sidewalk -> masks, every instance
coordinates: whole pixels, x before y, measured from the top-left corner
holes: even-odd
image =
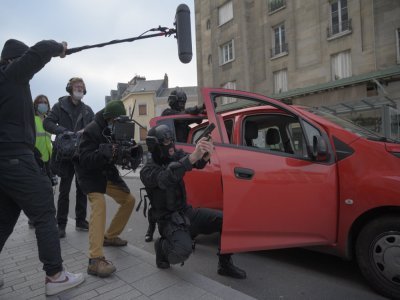
[[[174,266],[168,270],[160,270],[155,265],[155,256],[131,245],[119,248],[111,247],[105,247],[105,257],[112,261],[118,270],[113,276],[104,279],[86,274],[86,270],[88,262],[87,254],[88,242],[88,233],[76,231],[73,225],[67,225],[67,237],[61,240],[62,255],[64,260],[64,265],[69,272],[83,272],[86,279],[84,283],[77,287],[54,296],[45,298],[44,279],[45,274],[38,258],[37,248],[34,230],[28,228],[26,216],[22,213],[13,232],[0,255],[0,275],[4,280],[4,285],[0,290],[0,299],[84,299],[135,299],[139,300],[152,299],[168,299],[181,300],[196,299],[209,300],[221,299],[238,300],[255,299],[196,273],[192,272],[184,267]],[[70,224],[75,224],[71,220]]]

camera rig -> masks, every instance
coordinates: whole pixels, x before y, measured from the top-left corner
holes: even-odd
[[[142,146],[136,143],[134,139],[135,126],[135,122],[127,116],[121,116],[116,118],[112,129],[111,136],[111,142],[116,145],[114,155],[113,155],[115,164],[120,166],[124,169],[130,170],[134,170],[138,167],[142,160],[143,152]]]

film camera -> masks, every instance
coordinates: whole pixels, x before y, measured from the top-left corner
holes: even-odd
[[[115,152],[113,155],[115,164],[120,166],[124,169],[136,169],[139,165],[141,163],[143,152],[142,146],[137,144],[134,139],[135,125],[133,121],[127,116],[121,116],[116,118],[113,126],[111,134],[112,142],[115,146]]]

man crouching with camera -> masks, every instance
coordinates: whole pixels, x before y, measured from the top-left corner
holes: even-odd
[[[126,115],[126,111],[121,101],[112,101],[107,104],[105,108],[96,114],[94,120],[85,127],[79,146],[78,154],[78,159],[75,159],[75,165],[77,172],[78,181],[84,193],[87,194],[91,207],[91,211],[89,227],[89,265],[87,270],[88,274],[106,278],[116,271],[115,266],[109,261],[105,259],[103,251],[103,246],[123,246],[127,245],[127,241],[120,238],[119,236],[128,222],[135,204],[135,199],[125,182],[121,178],[118,170],[115,165],[119,156],[121,146],[114,140],[114,127],[120,116]],[[104,193],[108,195],[116,201],[120,206],[117,212],[113,218],[107,231],[105,233],[106,215],[106,206]],[[142,154],[141,147],[131,140],[132,147],[128,148],[131,153],[131,157],[136,158],[133,168],[136,168],[140,160],[138,156]]]

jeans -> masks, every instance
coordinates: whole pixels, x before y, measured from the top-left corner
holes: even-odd
[[[65,227],[67,223],[68,218],[69,206],[69,197],[72,181],[75,173],[74,166],[71,162],[64,162],[63,165],[63,172],[65,172],[65,176],[61,177],[60,185],[59,190],[59,196],[57,206],[57,222],[60,227]],[[87,210],[87,197],[83,193],[78,182],[75,177],[76,195],[75,214],[77,222],[81,222],[86,220]]]
[[[0,252],[3,248],[5,243],[12,232],[22,209],[27,216],[34,223],[40,261],[43,263],[43,269],[49,277],[63,270],[60,245],[55,215],[53,192],[49,177],[39,167],[32,153],[16,156],[12,156],[0,157]]]

